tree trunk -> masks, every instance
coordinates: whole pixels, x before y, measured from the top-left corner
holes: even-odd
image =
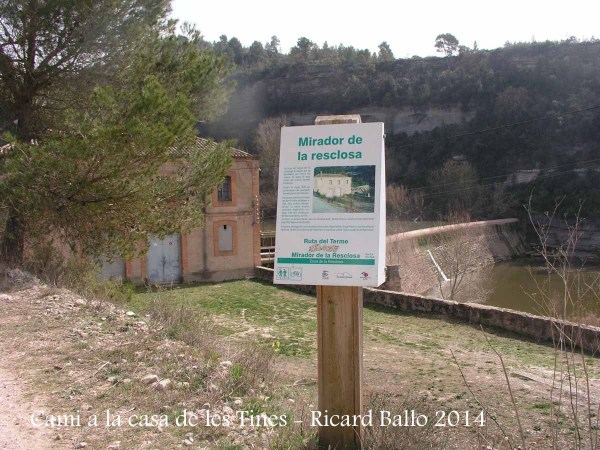
[[[24,240],[24,221],[22,217],[14,207],[9,207],[8,218],[5,225],[4,235],[0,247],[0,259],[7,263],[10,266],[19,265],[23,262]]]
[[[34,133],[32,127],[32,114],[33,110],[32,99],[30,95],[23,97],[16,112],[17,122],[16,136],[20,141],[28,143],[34,138]]]
[[[9,208],[6,222],[4,225],[4,233],[0,243],[0,260],[6,263],[10,266],[18,266],[23,263],[24,251],[25,227],[26,224],[24,216],[12,204]],[[34,136],[32,126],[33,96],[29,94],[21,96],[18,107],[15,113],[17,120],[17,124],[16,133],[17,139],[23,142],[30,142]]]

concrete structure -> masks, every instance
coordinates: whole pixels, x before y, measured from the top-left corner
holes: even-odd
[[[145,257],[125,261],[125,278],[135,283],[170,283],[204,281],[219,281],[242,278],[253,275],[255,266],[260,264],[259,181],[259,163],[258,158],[238,149],[232,149],[233,163],[223,183],[212,194],[204,215],[205,223],[203,228],[197,228],[184,235],[167,236],[163,239],[152,239],[149,244],[149,250]],[[202,148],[215,144],[199,137],[196,144]],[[169,163],[160,170],[169,172]]]
[[[325,196],[328,198],[341,197],[341,196],[351,194],[352,190],[352,177],[341,174],[319,174],[314,176],[314,184],[313,191]]]
[[[462,223],[427,228],[386,236],[386,262],[388,269],[388,289],[428,295],[440,289],[440,279],[451,278],[458,271],[461,277],[468,274],[477,273],[499,261],[507,260],[525,253],[526,246],[519,228],[518,218]],[[475,289],[477,284],[465,281],[461,288]]]
[[[518,170],[508,176],[504,183],[505,186],[512,186],[516,185],[529,183],[537,179],[541,172],[541,169],[532,169],[530,170]]]

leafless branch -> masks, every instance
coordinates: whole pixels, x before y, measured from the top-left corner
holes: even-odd
[[[465,386],[471,394],[476,402],[483,410],[486,414],[486,416],[490,417],[500,430],[508,442],[512,450],[513,447],[510,438],[504,429],[500,424],[495,417],[483,403],[479,399],[475,394],[471,388],[461,367],[453,351],[454,350],[450,350],[451,354],[464,382]]]
[[[507,370],[503,359],[501,355],[495,348],[481,325],[480,327],[488,344],[493,351],[499,359],[505,376],[505,379],[515,414],[520,435],[523,447],[526,448],[526,443],[524,434],[519,415],[518,409],[511,386]]]

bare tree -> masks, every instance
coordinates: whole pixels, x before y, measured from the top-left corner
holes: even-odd
[[[480,194],[479,190],[477,189],[479,176],[475,167],[468,162],[460,162],[452,160],[448,160],[441,166],[431,171],[429,179],[429,184],[436,189],[435,194],[430,200],[434,209],[448,215],[455,215],[457,211],[465,211],[473,214],[475,204]]]
[[[555,352],[555,363],[550,396],[552,406],[551,415],[554,448],[559,447],[560,429],[564,421],[573,430],[575,437],[574,448],[598,448],[598,430],[600,405],[590,391],[590,376],[581,340],[581,335],[578,331],[583,321],[599,323],[597,316],[587,309],[585,298],[590,296],[597,302],[600,298],[600,277],[585,270],[585,260],[578,257],[576,251],[582,231],[581,206],[574,217],[559,216],[559,209],[564,198],[556,200],[554,210],[544,214],[542,219],[534,215],[530,197],[527,211],[539,242],[538,253],[543,259],[547,275],[546,281],[541,283],[536,280],[537,290],[536,303],[548,315],[556,319],[553,336]],[[558,223],[562,221],[568,230],[567,237],[560,242],[553,242],[552,235]],[[577,323],[575,327],[567,326],[566,320]]]
[[[414,192],[407,189],[402,185],[388,185],[386,188],[386,204],[388,223],[390,226],[387,232],[396,233],[407,231],[401,224],[402,221],[410,221],[417,222],[421,220],[423,214],[424,204],[424,196],[420,191]]]
[[[548,403],[550,407],[547,434],[551,436],[552,448],[595,449],[599,447],[598,439],[600,402],[597,395],[596,376],[588,367],[590,355],[583,350],[581,328],[590,322],[599,323],[586,307],[586,298],[592,298],[594,302],[600,301],[600,277],[585,270],[585,260],[579,257],[576,251],[582,232],[581,208],[573,217],[561,216],[559,212],[563,199],[556,200],[554,210],[536,216],[530,199],[526,209],[537,238],[537,252],[543,261],[547,276],[543,282],[533,276],[538,289],[531,296],[543,313],[553,319],[552,335],[554,350],[554,366],[548,376]],[[494,348],[489,338],[483,335],[500,361],[513,406],[520,435],[522,448],[530,448],[527,435],[522,431],[516,398],[518,391],[513,390],[508,376],[510,369],[505,364],[500,353]],[[566,227],[566,237],[556,240],[556,229]],[[505,435],[509,427],[496,422]],[[600,345],[596,344],[595,353],[600,350]],[[467,388],[468,383],[462,374]],[[454,358],[461,371],[459,362]]]
[[[454,212],[449,215],[448,224],[461,226],[449,227],[448,231],[431,236],[429,254],[433,264],[438,272],[439,292],[442,298],[453,300],[458,299],[470,301],[480,301],[486,299],[490,291],[488,284],[490,278],[489,273],[494,263],[494,259],[490,252],[486,252],[487,246],[485,232],[478,228],[469,227],[470,215],[465,212]]]
[[[386,262],[389,270],[395,270],[402,282],[401,289],[407,292],[440,296],[447,299],[456,299],[464,301],[484,301],[490,293],[491,270],[494,263],[494,256],[490,246],[490,239],[496,239],[494,228],[484,226],[480,223],[470,223],[470,216],[466,213],[456,213],[448,217],[445,225],[431,228],[388,235]],[[397,191],[397,201],[402,200],[401,191]],[[394,282],[394,289],[398,289],[399,282]]]
[[[278,180],[279,159],[281,128],[287,125],[287,118],[283,116],[263,120],[259,125],[256,134],[256,145],[260,159],[261,173],[261,203],[263,210],[274,212],[276,208]]]

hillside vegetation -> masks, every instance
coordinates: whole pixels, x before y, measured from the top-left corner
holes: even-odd
[[[474,216],[488,217],[517,212],[535,184],[539,210],[553,206],[555,197],[566,195],[570,200],[564,206],[572,211],[578,207],[578,200],[585,196],[584,215],[600,216],[599,175],[595,170],[573,171],[578,168],[596,169],[600,153],[600,110],[591,108],[600,105],[600,40],[580,42],[573,38],[560,42],[507,43],[502,49],[486,50],[461,46],[442,57],[395,59],[382,43],[379,54],[347,47],[319,46],[302,37],[289,54],[281,54],[273,41],[263,48],[256,43],[245,50],[235,38],[212,44],[215,51],[228,55],[237,66],[232,77],[238,82],[227,113],[220,121],[201,127],[203,131],[218,138],[236,138],[250,150],[254,150],[256,128],[263,119],[286,115],[290,125],[311,124],[317,114],[361,113],[364,121],[386,121],[387,183],[422,189],[427,204],[445,203],[442,191],[431,179],[433,173],[453,158],[472,167],[474,178],[465,180],[475,185],[485,185],[482,192],[491,195],[515,170],[543,169],[536,182],[509,189],[511,196],[500,195],[504,200],[499,208],[470,208]],[[433,206],[424,214],[431,216],[447,213]],[[494,199],[485,198],[484,204],[494,203]]]

